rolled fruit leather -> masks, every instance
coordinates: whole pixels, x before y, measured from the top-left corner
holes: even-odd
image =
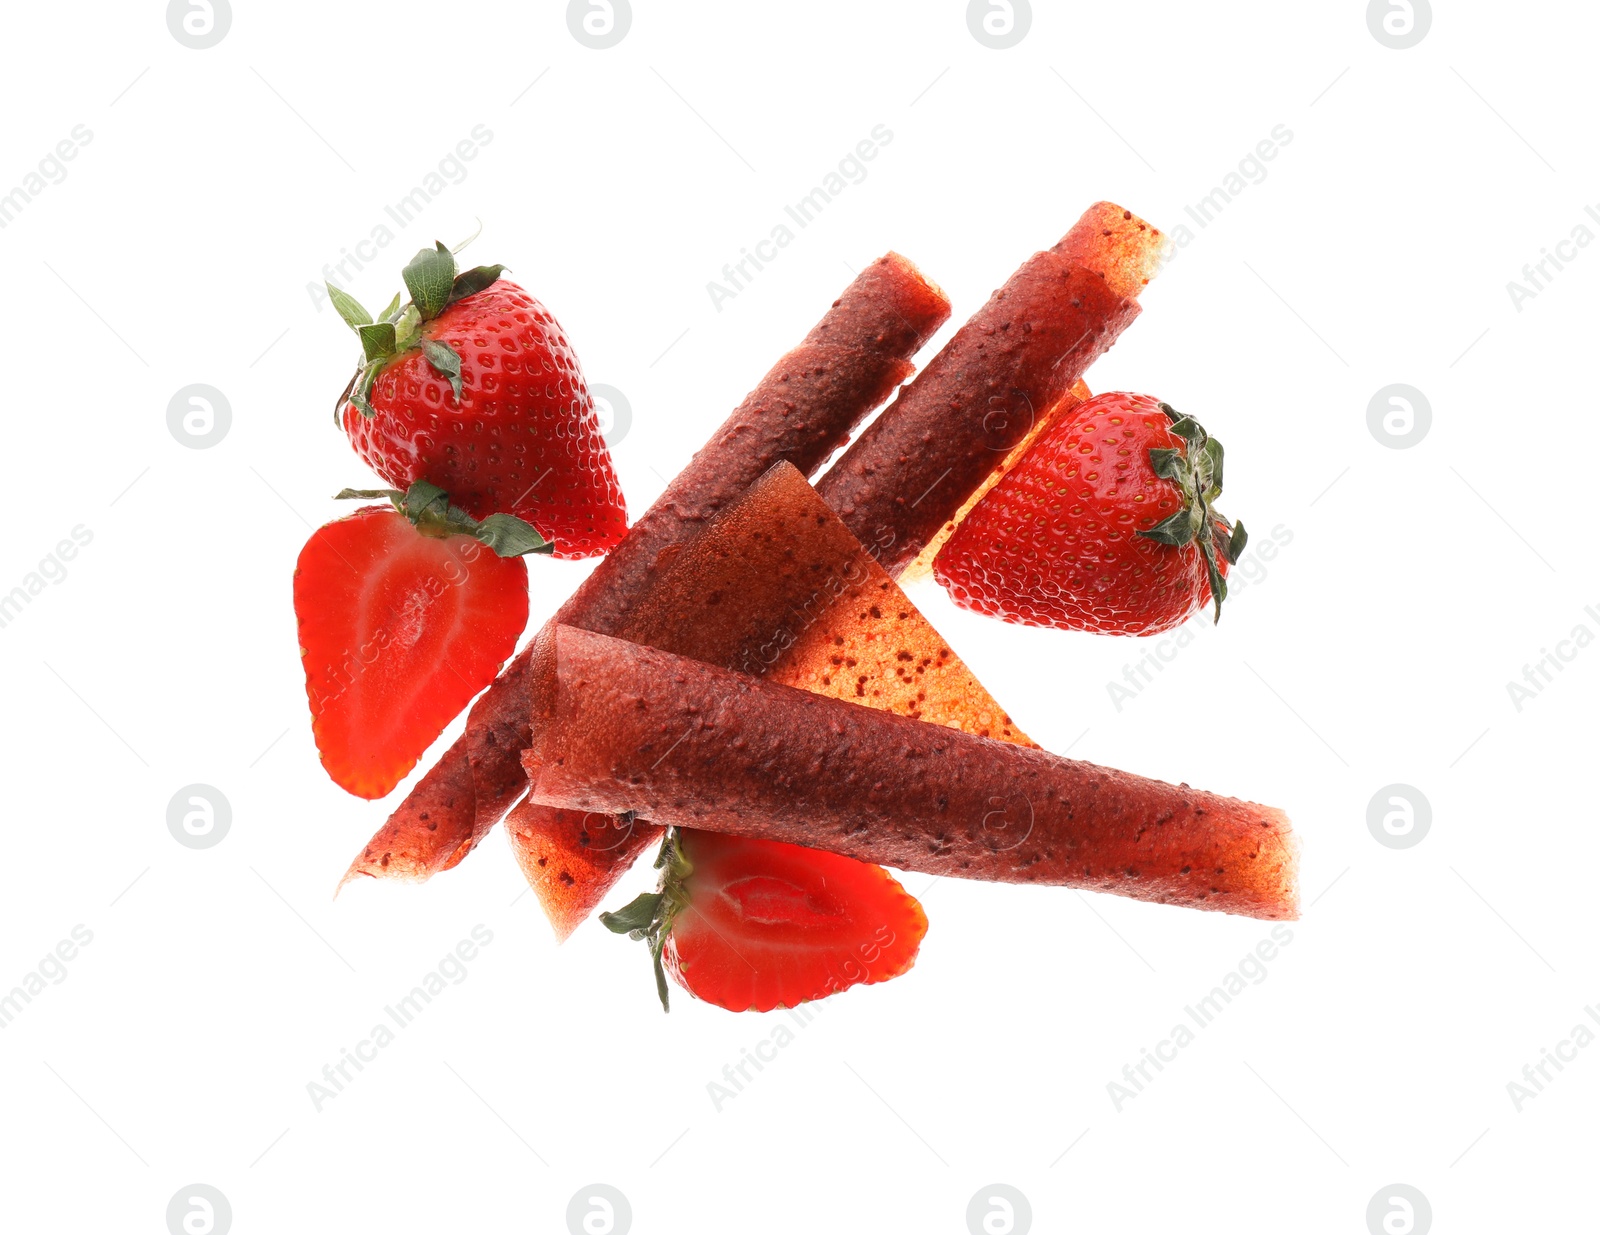
[[[565,626],[553,626],[537,639],[530,675],[534,744],[525,755],[532,802],[577,811],[638,812],[657,822],[809,846],[861,860],[941,876],[1075,887],[1156,902],[1269,919],[1297,917],[1297,845],[1287,817],[1280,810],[1145,778],[796,689],[651,648]]]

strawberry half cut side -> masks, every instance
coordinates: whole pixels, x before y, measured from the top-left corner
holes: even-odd
[[[668,833],[656,865],[664,871],[659,892],[642,895],[619,912],[599,915],[608,929],[650,942],[662,1008],[668,1008],[666,973],[693,996],[731,1011],[770,1011],[825,997],[856,985],[886,981],[910,970],[928,926],[923,907],[880,867],[819,850],[776,842],[708,832],[675,830]]]
[[[532,528],[510,516],[494,515],[480,523],[453,506],[437,487],[420,483],[407,492],[346,490],[340,497],[388,497],[389,505],[365,507],[314,532],[300,553],[294,576],[294,603],[314,736],[324,766],[334,781],[355,796],[382,798],[406,775],[445,726],[495,677],[526,625],[529,612],[526,568],[519,555],[551,548]]]

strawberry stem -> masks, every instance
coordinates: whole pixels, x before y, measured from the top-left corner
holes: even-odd
[[[499,557],[510,558],[532,553],[554,553],[554,544],[548,541],[530,524],[510,514],[494,513],[479,521],[460,508],[450,503],[445,490],[420,479],[403,492],[393,489],[360,490],[347,488],[335,495],[335,500],[367,500],[386,499],[424,535],[441,538],[464,534],[472,537],[493,550]]]
[[[423,336],[422,324],[437,317],[446,308],[493,285],[507,268],[501,265],[486,265],[459,272],[452,251],[437,240],[434,249],[421,249],[401,273],[411,300],[403,304],[398,293],[376,320],[352,295],[330,282],[325,284],[331,302],[342,318],[361,339],[363,362],[337,403],[335,422],[340,425],[347,400],[369,419],[376,414],[369,397],[380,373],[394,358],[420,347],[429,366],[449,383],[458,404],[462,396],[461,357],[447,343]]]
[[[691,901],[686,882],[694,868],[683,854],[676,829],[668,828],[654,866],[662,872],[658,891],[642,894],[616,912],[601,912],[598,919],[612,932],[649,942],[657,991],[664,1012],[670,1011],[668,987],[662,957],[675,920]]]

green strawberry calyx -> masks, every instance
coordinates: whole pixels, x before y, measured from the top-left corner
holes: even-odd
[[[690,898],[686,882],[694,867],[684,855],[675,829],[668,829],[654,864],[662,873],[658,892],[642,894],[616,912],[601,912],[599,921],[613,932],[648,942],[653,965],[657,992],[664,1011],[670,1011],[668,989],[662,956],[676,918],[689,904]]]
[[[424,535],[440,538],[466,534],[490,548],[500,557],[509,558],[532,553],[553,553],[554,547],[532,525],[510,514],[494,513],[479,521],[450,502],[445,490],[420,479],[403,492],[393,489],[362,490],[346,488],[335,495],[336,500],[365,500],[386,499]]]
[[[340,397],[335,413],[335,423],[341,423],[345,404],[350,401],[367,418],[376,414],[370,402],[370,393],[382,369],[397,356],[419,348],[430,366],[449,383],[458,403],[462,393],[461,358],[451,346],[423,334],[423,324],[439,316],[447,307],[492,285],[507,268],[496,264],[459,271],[452,251],[440,241],[433,248],[420,250],[401,272],[411,299],[403,303],[398,293],[376,319],[353,296],[331,283],[325,284],[330,299],[340,316],[359,338],[363,352],[362,363]]]
[[[1222,491],[1224,452],[1222,445],[1196,421],[1163,402],[1158,405],[1171,423],[1172,432],[1184,440],[1185,447],[1160,447],[1149,450],[1149,460],[1156,475],[1173,483],[1180,491],[1184,503],[1176,513],[1138,534],[1159,543],[1180,548],[1196,542],[1205,560],[1214,607],[1214,621],[1220,621],[1221,606],[1228,589],[1219,565],[1219,556],[1231,565],[1237,562],[1248,540],[1242,522],[1231,523],[1211,506]]]

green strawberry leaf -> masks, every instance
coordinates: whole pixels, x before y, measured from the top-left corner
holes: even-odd
[[[439,315],[449,302],[456,274],[456,263],[448,248],[437,242],[435,249],[421,249],[403,271],[403,277],[413,303],[425,322]]]
[[[450,504],[446,491],[428,481],[418,480],[412,484],[404,494],[401,506],[403,513],[415,523],[436,508],[441,513],[448,510]]]
[[[1183,504],[1176,513],[1136,535],[1177,549],[1195,544],[1204,558],[1210,590],[1214,601],[1216,620],[1220,620],[1222,602],[1227,595],[1227,586],[1219,564],[1219,556],[1229,564],[1237,563],[1249,539],[1242,524],[1231,525],[1210,505],[1222,492],[1225,450],[1199,423],[1163,402],[1158,405],[1170,422],[1170,431],[1184,440],[1185,448],[1151,448],[1147,455],[1154,474],[1174,485]]]
[[[1203,550],[1207,568],[1209,582],[1214,603],[1214,623],[1220,622],[1222,604],[1227,595],[1227,584],[1218,567],[1214,550],[1207,541]]]
[[[448,301],[451,305],[486,288],[497,281],[506,267],[498,265],[476,267],[461,273],[455,279]]]
[[[390,302],[378,317],[378,321],[395,321],[402,301],[400,293],[396,293]]]
[[[1235,523],[1224,554],[1230,564],[1236,564],[1239,560],[1249,539],[1241,520]]]
[[[369,362],[388,359],[396,353],[396,330],[393,324],[385,322],[362,325],[357,331],[362,343],[365,359]]]
[[[659,892],[642,894],[618,911],[600,913],[599,920],[607,929],[619,934],[630,934],[647,931],[655,921],[664,895]]]
[[[458,403],[462,394],[461,363],[460,357],[449,345],[437,340],[424,338],[421,342],[423,353],[431,367],[450,382],[455,397]]]
[[[1182,451],[1176,448],[1150,448],[1149,459],[1156,477],[1180,482],[1184,456]]]
[[[1197,539],[1206,567],[1209,585],[1214,604],[1214,623],[1220,621],[1223,600],[1227,597],[1227,585],[1219,563],[1219,554],[1226,558],[1232,542],[1224,537],[1226,521],[1208,511],[1207,518],[1214,519],[1210,527],[1211,535],[1199,535]]]
[[[509,514],[495,513],[480,522],[462,509],[452,504],[445,490],[425,480],[417,480],[403,493],[394,489],[371,490],[345,489],[336,496],[340,499],[388,499],[399,514],[408,519],[422,535],[439,538],[468,535],[490,548],[500,557],[509,558],[531,553],[553,553],[554,547],[530,524]]]
[[[1184,439],[1192,451],[1197,450],[1202,447],[1207,435],[1202,426],[1197,422],[1187,416],[1181,416],[1171,424],[1171,431]]]
[[[329,281],[324,283],[330,300],[343,320],[354,330],[358,331],[362,327],[374,321],[367,311],[356,299]]]
[[[392,489],[360,489],[344,488],[334,496],[334,500],[369,500],[384,499],[392,502],[401,500],[405,496],[402,492]]]
[[[553,553],[555,545],[548,541],[531,525],[513,515],[502,513],[493,513],[480,522],[473,534],[482,543],[493,549],[498,556],[510,558],[530,553]]]
[[[666,941],[670,932],[663,932],[658,934],[650,949],[652,959],[656,990],[664,1012],[670,1012],[669,989],[663,963],[663,954]]]
[[[1195,534],[1195,522],[1196,508],[1186,507],[1150,528],[1139,532],[1139,536],[1174,547],[1182,547],[1193,541]]]
[[[1223,485],[1224,450],[1220,442],[1213,438],[1207,437],[1203,449],[1203,469],[1204,491],[1208,500],[1213,500],[1220,495]]]
[[[690,895],[685,883],[693,868],[680,849],[675,829],[668,829],[653,866],[663,872],[658,892],[643,894],[615,913],[601,913],[600,920],[613,932],[648,942],[653,966],[658,997],[664,1011],[670,1011],[669,994],[663,962],[663,953],[676,918],[690,904]],[[630,822],[633,817],[632,812],[626,812],[619,818]]]
[[[397,352],[403,352],[417,346],[421,323],[421,317],[415,306],[408,303],[395,323]]]

